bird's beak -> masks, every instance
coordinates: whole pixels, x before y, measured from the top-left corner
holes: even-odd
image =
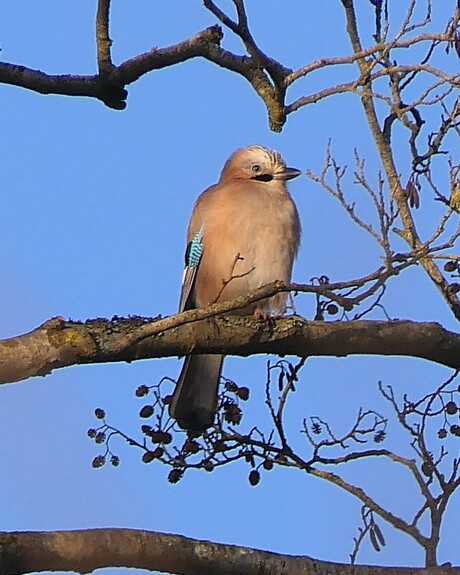
[[[297,177],[298,176],[302,173],[301,170],[295,169],[297,168],[286,167],[283,172],[279,172],[273,175],[274,179],[280,179],[285,181],[290,180]]]

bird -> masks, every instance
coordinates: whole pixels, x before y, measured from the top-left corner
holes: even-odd
[[[184,274],[178,312],[206,306],[212,303],[228,301],[249,293],[272,281],[281,280],[286,284],[290,283],[293,264],[300,245],[301,225],[298,211],[287,189],[286,182],[300,175],[300,170],[289,167],[278,152],[259,145],[253,145],[235,150],[224,164],[218,183],[207,188],[196,200],[188,227]],[[224,356],[216,354],[197,354],[186,356],[169,405],[169,415],[177,421],[179,427],[190,432],[201,433],[213,425],[217,410],[218,390]],[[287,293],[280,293],[231,314],[253,314],[260,319],[285,312]]]

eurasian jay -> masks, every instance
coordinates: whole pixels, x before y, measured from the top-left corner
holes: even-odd
[[[236,150],[225,163],[218,183],[205,190],[198,198],[193,209],[187,235],[186,263],[180,300],[179,311],[206,306],[211,303],[232,300],[241,295],[247,295],[256,289],[277,279],[290,284],[292,268],[300,243],[301,225],[296,207],[287,190],[286,181],[301,175],[299,170],[287,167],[279,152],[256,145]],[[212,426],[217,409],[218,387],[224,356],[202,354],[186,356],[169,408],[170,414],[183,429],[200,432]],[[265,317],[272,312],[281,314],[285,312],[287,294],[283,293],[231,313],[238,314],[254,314]]]

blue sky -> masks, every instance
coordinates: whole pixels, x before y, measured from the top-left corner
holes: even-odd
[[[269,132],[264,107],[245,80],[198,59],[147,76],[129,88],[128,108],[123,112],[111,111],[95,100],[37,95],[14,87],[0,86],[0,164],[3,172],[0,199],[0,337],[25,333],[56,314],[75,319],[134,314],[152,316],[176,312],[182,272],[185,229],[195,197],[216,179],[225,160],[235,148],[255,143],[278,149],[291,166],[320,172],[329,138],[339,163],[352,165],[354,147],[366,156],[370,177],[375,181],[379,166],[356,97],[336,97],[292,115],[281,135]],[[257,489],[247,483],[248,470],[242,463],[209,474],[189,472],[177,486],[166,483],[166,467],[141,464],[140,453],[119,443],[120,468],[93,470],[89,463],[98,452],[85,433],[94,424],[93,408],[105,407],[111,423],[135,434],[140,424],[136,414],[143,403],[133,395],[137,385],[154,383],[164,375],[175,377],[181,366],[177,359],[122,364],[74,367],[0,389],[0,530],[45,530],[113,526],[143,528],[337,561],[347,562],[359,521],[360,504],[334,487],[295,471],[277,470],[265,474]],[[391,413],[377,391],[378,380],[418,397],[449,375],[446,369],[409,358],[309,359],[291,409],[291,433],[299,443],[302,416],[318,414],[345,430],[360,405]],[[0,1],[0,56],[7,61],[54,73],[90,74],[95,72],[94,0]],[[378,253],[371,241],[352,225],[333,199],[304,176],[289,184],[303,223],[303,243],[292,278],[300,283],[325,273],[333,280],[350,279],[378,267]],[[266,10],[253,0],[247,3],[254,34],[265,50],[292,68],[322,56],[345,55],[348,49],[339,2],[317,3],[270,1]],[[112,29],[115,63],[155,46],[171,45],[215,22],[199,1],[113,2]],[[452,330],[456,327],[435,291],[416,268],[390,284],[386,309],[391,317],[439,321]],[[348,473],[403,516],[415,508],[416,494],[403,473],[377,465]],[[228,359],[224,374],[253,389],[247,418],[262,411],[266,357]],[[378,556],[366,544],[358,560],[365,563],[422,565],[421,550],[383,524],[388,547]],[[341,82],[343,73],[330,70],[299,83],[290,94],[290,99],[331,82]],[[452,521],[446,523],[440,561],[460,562]],[[442,209],[427,197],[418,215],[426,229]],[[298,311],[311,319],[314,309],[313,297],[298,298]],[[361,0],[363,30],[373,21],[371,5]],[[395,432],[388,444],[409,454],[404,437]],[[401,145],[401,174],[411,169]],[[353,187],[351,176],[347,182],[366,212],[366,202]],[[225,47],[241,49],[226,33]],[[449,516],[459,512],[455,500]]]

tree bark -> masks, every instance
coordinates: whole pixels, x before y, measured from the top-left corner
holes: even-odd
[[[168,534],[141,530],[107,528],[69,531],[0,533],[0,572],[4,575],[19,575],[27,573],[45,571],[69,571],[81,573],[88,573],[100,568],[113,567],[135,568],[186,575],[269,575],[453,575],[460,575],[460,567],[415,568],[366,566],[353,566],[316,560],[309,557],[285,555],[243,547],[221,544]]]
[[[210,353],[245,356],[264,353],[279,355],[296,355],[300,357],[321,356],[341,357],[354,354],[407,356],[429,360],[456,369],[460,369],[460,335],[444,329],[440,324],[406,321],[350,321],[336,322],[308,321],[298,316],[279,318],[268,324],[245,316],[210,317],[209,309],[220,307],[215,306],[189,311],[162,319],[133,317],[89,320],[83,323],[53,318],[27,334],[0,341],[0,383],[10,383],[36,376],[44,376],[59,368],[79,364],[117,362],[185,355],[193,353]]]

